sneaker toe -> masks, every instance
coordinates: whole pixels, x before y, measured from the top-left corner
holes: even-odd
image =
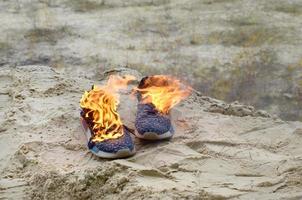
[[[147,105],[139,105],[135,123],[136,128],[138,133],[142,135],[147,132],[152,132],[160,135],[165,133],[169,131],[173,133],[173,130],[169,116],[160,114],[151,107]],[[152,109],[154,110],[149,110]]]
[[[115,139],[111,139],[100,142],[95,142],[89,141],[88,144],[88,148],[92,151],[97,154],[100,152],[110,153],[113,154],[121,152],[133,152],[134,150],[134,145],[131,137],[129,132],[124,127],[124,133],[122,137]]]

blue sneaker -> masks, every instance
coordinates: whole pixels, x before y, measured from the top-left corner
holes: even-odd
[[[167,139],[172,137],[174,133],[174,130],[169,115],[166,115],[158,112],[152,104],[149,104],[139,103],[137,107],[137,112],[136,116],[135,125],[136,129],[135,134],[138,138],[149,140],[156,140]]]
[[[151,87],[159,87],[161,83],[163,85],[168,85],[168,80],[163,80],[157,81],[162,77],[166,78],[163,76],[148,76],[150,77],[145,77],[141,80],[137,89],[136,88],[138,103],[135,124],[136,129],[135,134],[138,138],[149,140],[156,140],[167,139],[172,137],[174,133],[173,125],[172,125],[169,113],[164,113],[157,110],[155,106],[152,102],[145,102],[143,98],[142,91],[147,89]]]
[[[131,139],[130,131],[126,126],[122,126],[123,135],[117,138],[106,139],[106,140],[101,141],[93,140],[94,136],[91,126],[89,126],[89,122],[86,121],[82,110],[81,115],[81,121],[88,143],[88,147],[91,152],[95,155],[102,158],[123,158],[131,156],[135,154],[135,149],[132,138]]]

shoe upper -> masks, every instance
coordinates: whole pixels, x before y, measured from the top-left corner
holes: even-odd
[[[142,135],[147,132],[151,132],[156,133],[160,135],[165,133],[169,131],[172,133],[174,133],[173,127],[171,123],[170,116],[159,113],[152,104],[147,104],[139,103],[137,107],[137,113],[135,122],[135,126],[138,133]]]
[[[156,133],[156,134],[160,135],[164,134],[169,131],[173,134],[174,132],[173,127],[171,123],[170,116],[168,115],[163,114],[157,111],[155,107],[152,103],[142,103],[142,96],[140,92],[137,92],[137,96],[138,102],[136,118],[135,122],[135,126],[138,133],[142,135],[145,133],[150,132]],[[145,88],[150,86],[152,85],[146,85],[145,82],[149,77],[148,76],[143,78],[140,82],[138,86],[138,88]]]
[[[131,151],[134,150],[134,146],[130,133],[127,128],[123,127],[124,134],[120,137],[115,139],[110,139],[99,142],[94,142],[91,140],[89,140],[88,144],[88,148],[96,153],[100,151],[108,153],[117,153],[119,150],[128,149]]]

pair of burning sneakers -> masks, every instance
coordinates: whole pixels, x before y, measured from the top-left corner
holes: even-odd
[[[172,138],[174,131],[169,114],[164,114],[158,111],[152,103],[147,103],[143,102],[142,95],[140,92],[137,92],[137,97],[138,101],[136,117],[135,122],[135,126],[136,130],[134,132],[135,136],[141,139],[148,140],[160,140]],[[121,158],[128,157],[135,154],[135,149],[133,141],[131,137],[132,130],[127,127],[122,125],[123,134],[117,138],[113,138],[101,141],[93,141],[93,132],[84,117],[84,112],[82,111],[81,115],[81,119],[82,125],[88,141],[88,147],[91,152],[95,155],[99,157],[106,158]],[[138,88],[142,85],[145,79],[142,80]]]

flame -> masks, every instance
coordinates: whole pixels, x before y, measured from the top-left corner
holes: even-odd
[[[80,106],[84,112],[84,117],[86,121],[91,127],[93,132],[93,136],[92,141],[103,141],[107,139],[115,139],[121,137],[123,134],[122,122],[118,113],[117,112],[117,107],[119,103],[119,96],[117,92],[121,89],[125,89],[130,81],[135,80],[135,77],[128,75],[124,77],[116,76],[113,75],[109,77],[106,86],[98,86],[94,85],[90,91],[85,91],[80,101]]]
[[[177,104],[182,100],[189,96],[192,90],[191,87],[182,83],[174,77],[161,75],[157,75],[148,77],[142,80],[140,85],[135,90],[140,92],[142,99],[143,103],[152,103],[158,111],[166,115],[170,110],[173,107]]]

